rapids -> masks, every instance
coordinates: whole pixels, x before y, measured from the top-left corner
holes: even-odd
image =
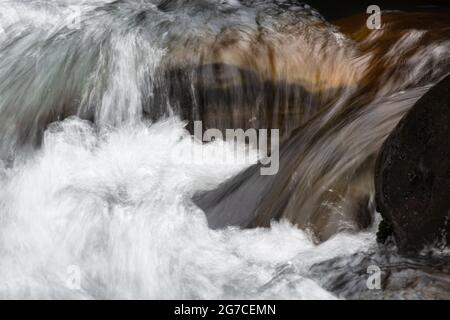
[[[433,259],[414,261],[399,257],[389,248],[380,248],[376,242],[378,216],[373,207],[373,158],[383,141],[408,108],[433,84],[450,71],[450,19],[443,13],[386,13],[385,30],[369,33],[362,21],[357,29],[348,29],[357,16],[329,23],[316,9],[296,1],[228,0],[81,0],[0,0],[0,298],[53,299],[312,299],[369,298],[448,298],[450,285],[447,252],[436,252]],[[265,179],[247,174],[259,164],[256,146],[241,144],[235,151],[233,144],[216,141],[204,145],[192,137],[192,121],[203,121],[206,128],[281,129],[281,173]],[[221,218],[216,225],[195,199],[200,194],[220,191],[244,174],[247,195],[223,206],[219,201],[206,205],[220,208],[213,213]],[[380,265],[387,283],[383,291],[366,289],[368,266]],[[223,162],[223,153],[248,153],[250,162]],[[192,150],[201,150],[201,161],[184,162],[179,159]],[[74,267],[80,272],[78,287],[67,285]],[[360,211],[368,217],[362,227],[358,221]]]

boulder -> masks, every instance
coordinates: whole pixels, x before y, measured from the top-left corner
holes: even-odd
[[[379,241],[384,242],[389,239],[394,239],[400,252],[408,255],[417,253],[428,246],[447,246],[450,238],[450,100],[450,76],[447,76],[425,94],[404,117],[386,140],[378,156],[375,172],[376,200],[377,208],[383,218],[378,235]]]

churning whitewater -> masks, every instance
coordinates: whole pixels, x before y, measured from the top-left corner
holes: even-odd
[[[314,8],[296,1],[224,0],[124,0],[42,1],[0,0],[0,299],[337,299],[358,296],[363,288],[366,293],[367,265],[392,263],[408,266],[400,257],[385,259],[376,242],[378,216],[373,207],[373,159],[382,142],[411,105],[448,70],[449,61],[444,58],[450,47],[450,41],[437,41],[425,31],[403,28],[399,37],[385,40],[390,49],[383,53],[372,49],[377,36],[369,36],[359,45],[324,19]],[[260,155],[254,145],[217,140],[206,144],[193,137],[191,125],[194,120],[203,121],[205,128],[281,129],[281,142],[292,143],[291,133],[302,136],[293,143],[292,153],[282,153],[286,172],[263,183],[274,187],[266,202],[255,202],[255,212],[272,214],[270,203],[283,202],[287,219],[270,219],[269,228],[246,229],[236,225],[213,229],[205,211],[193,200],[195,196],[215,189],[259,162]],[[238,213],[255,218],[240,205],[239,193],[232,205],[219,213],[226,218]],[[361,211],[369,217],[360,225],[353,217]],[[433,25],[435,34],[449,29]],[[263,190],[247,198],[260,200]],[[403,290],[394,287],[392,297]],[[405,66],[395,69],[401,58]],[[252,192],[264,184],[254,183]],[[201,157],[189,162],[191,154]],[[231,163],[223,158],[241,159]],[[336,279],[343,279],[347,282],[335,284]]]
[[[231,229],[215,231],[209,229],[204,214],[190,202],[189,198],[195,191],[211,188],[243,167],[238,164],[233,166],[207,165],[221,162],[212,158],[217,154],[221,154],[223,146],[219,143],[208,146],[211,161],[200,165],[173,165],[171,153],[176,149],[184,149],[195,143],[185,131],[181,122],[171,119],[151,125],[145,123],[97,134],[89,123],[78,119],[70,119],[54,125],[46,132],[42,149],[24,164],[2,171],[1,198],[1,297],[6,298],[155,298],[162,299],[221,298],[331,298],[330,294],[307,276],[310,265],[336,256],[349,254],[370,248],[374,243],[374,236],[370,234],[351,236],[343,234],[319,246],[315,246],[307,234],[286,223],[276,223],[271,230],[245,230]],[[80,290],[71,290],[66,286],[70,267],[78,265],[82,273]]]
[[[308,276],[308,270],[313,264],[335,257],[370,249],[375,243],[374,234],[340,235],[321,245],[315,245],[311,236],[286,222],[274,223],[271,229],[241,230],[233,227],[216,231],[209,228],[204,213],[189,200],[195,192],[211,189],[246,167],[249,163],[222,163],[223,152],[233,153],[232,147],[219,141],[203,146],[191,136],[177,116],[167,115],[164,119],[151,123],[141,119],[142,87],[151,85],[144,81],[144,75],[152,72],[164,53],[164,49],[153,47],[133,31],[121,34],[120,25],[94,10],[102,2],[86,0],[81,7],[88,13],[88,30],[75,40],[73,31],[64,27],[71,18],[70,1],[42,2],[2,1],[0,10],[2,34],[0,71],[3,80],[1,104],[4,117],[14,111],[17,124],[29,127],[28,135],[34,135],[41,116],[45,117],[49,105],[75,91],[82,91],[80,108],[73,117],[51,124],[44,132],[40,149],[20,151],[11,162],[9,150],[22,139],[17,126],[4,127],[2,149],[10,157],[2,157],[0,176],[0,298],[70,298],[94,299],[127,298],[174,299],[219,298],[331,298],[335,297]],[[193,150],[201,148],[202,159],[193,163],[178,161],[176,156]],[[136,1],[128,6],[154,9],[152,1]],[[63,38],[47,43],[54,48],[49,54],[44,54],[43,42],[59,35]],[[76,117],[85,115],[93,107],[96,124]],[[256,163],[257,153],[242,146],[241,152],[250,152],[250,160]],[[72,271],[80,271],[77,286],[71,285]],[[40,94],[46,85],[54,87],[52,93]],[[101,38],[108,24],[112,25],[106,40]],[[93,71],[88,77],[84,68],[93,67]],[[99,60],[93,63],[93,55],[99,55]],[[61,83],[62,78],[69,78],[68,83]],[[21,93],[20,100],[11,95]],[[72,62],[78,69],[70,70]],[[124,16],[129,8],[124,4]]]

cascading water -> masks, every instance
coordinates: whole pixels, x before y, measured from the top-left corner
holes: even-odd
[[[183,299],[262,298],[328,299],[360,296],[383,297],[382,293],[354,291],[364,285],[367,264],[401,264],[409,271],[408,260],[395,256],[388,259],[376,246],[376,216],[373,211],[372,162],[374,153],[404,113],[430,86],[449,71],[450,36],[448,23],[432,25],[422,30],[391,24],[395,37],[364,33],[346,34],[323,19],[315,9],[293,1],[203,1],[147,0],[98,1],[12,1],[0,2],[0,298],[73,298],[92,299],[125,298]],[[240,203],[241,196],[223,206],[214,202],[216,213],[227,221],[218,229],[210,228],[204,211],[191,198],[214,189],[249,167],[247,162],[223,162],[223,153],[234,153],[233,145],[217,141],[204,145],[192,138],[190,129],[196,119],[213,128],[280,128],[281,141],[292,147],[282,154],[280,174],[273,177],[250,177],[245,183],[248,199],[266,196],[245,207]],[[265,217],[284,216],[290,219],[271,223],[271,228],[239,229],[239,223],[231,223],[237,213],[261,226]],[[68,270],[75,265],[82,272],[79,288],[67,286]],[[198,149],[203,156],[199,163],[182,162],[174,156]],[[384,297],[408,297],[417,294],[408,287],[390,289]],[[361,205],[370,216],[364,228],[354,226]],[[252,146],[240,145],[238,153],[249,153],[253,165],[259,156]],[[417,272],[412,268],[410,272],[420,278],[433,277],[433,269]],[[337,286],[335,278],[347,276],[347,283]],[[373,48],[381,42],[386,50]],[[74,18],[74,7],[82,13]],[[332,202],[326,194],[334,193]],[[359,261],[358,267],[347,265]]]

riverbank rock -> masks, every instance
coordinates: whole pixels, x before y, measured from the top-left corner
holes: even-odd
[[[378,235],[379,241],[384,242],[392,235],[401,253],[410,254],[416,253],[428,246],[448,246],[450,237],[450,76],[447,76],[422,97],[400,122],[385,142],[378,157],[375,174],[376,198],[377,207],[383,218]]]

